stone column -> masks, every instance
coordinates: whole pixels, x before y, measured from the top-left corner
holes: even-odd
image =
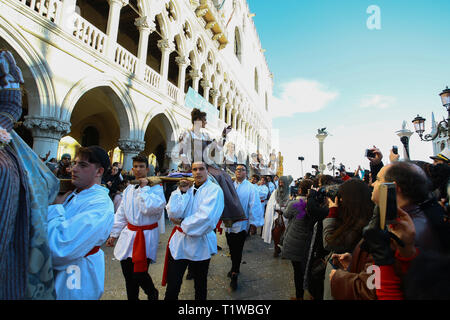
[[[49,159],[53,158],[57,158],[58,147],[60,141],[63,136],[70,132],[71,123],[62,121],[54,118],[47,118],[36,116],[25,116],[24,126],[32,131],[33,139],[33,149],[36,154],[43,157],[50,151]]]
[[[203,96],[208,102],[209,100],[209,94],[210,88],[211,86],[209,81],[207,80],[202,80],[200,83],[201,87],[202,86],[204,90],[204,96]]]
[[[168,76],[169,60],[169,56],[171,52],[175,50],[175,47],[172,41],[170,41],[167,39],[162,39],[157,42],[158,47],[161,51],[162,55],[161,64],[160,74],[163,80],[167,81]]]
[[[197,69],[192,69],[189,74],[193,80],[193,90],[197,92],[198,92],[198,87],[201,75],[201,72]]]
[[[108,36],[106,55],[112,59],[114,58],[115,50],[115,46],[117,42],[118,30],[119,30],[120,14],[121,8],[129,3],[129,0],[108,0],[110,6],[108,20],[106,35]]]
[[[218,105],[218,101],[219,95],[220,94],[219,90],[215,89],[211,89],[210,92],[211,97],[213,98],[213,103],[212,103],[217,109]],[[220,114],[220,111],[219,112]]]
[[[218,99],[218,103],[220,108],[220,119],[225,122],[225,114],[226,102],[226,98],[222,96],[221,95]]]
[[[148,17],[140,17],[135,20],[135,25],[138,29],[140,34],[139,41],[138,49],[138,53],[137,58],[138,56],[137,77],[143,80],[144,76],[144,72],[146,64],[148,48],[148,44],[149,36],[152,32],[156,30],[156,24]]]
[[[320,133],[316,135],[316,137],[319,141],[319,170],[322,175],[326,167],[323,160],[323,146],[325,138],[329,135],[326,133]]]
[[[176,63],[177,63],[179,68],[178,77],[178,87],[180,91],[184,93],[185,85],[186,69],[189,64],[190,64],[190,60],[188,57],[184,56],[179,56],[175,58]]]
[[[231,119],[232,111],[232,107],[230,106],[231,107],[227,108],[228,110],[226,122],[229,125],[231,125]]]
[[[144,150],[145,146],[145,141],[135,140],[131,140],[123,139],[118,141],[118,145],[121,150],[123,154],[123,166],[124,170],[129,171],[132,167],[132,158],[140,153],[140,152]]]
[[[237,130],[237,109],[232,110],[234,111],[233,115],[232,124],[232,128],[236,130]]]

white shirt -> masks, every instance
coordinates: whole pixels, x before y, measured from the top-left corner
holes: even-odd
[[[96,184],[89,188],[78,193],[74,192],[68,196],[63,204],[52,205],[48,206],[48,231],[49,245],[52,255],[52,259],[55,275],[55,287],[57,300],[87,300],[100,299],[104,289],[105,267],[104,254],[102,250],[92,255],[85,257],[95,246],[100,246],[108,239],[114,220],[114,210],[113,203],[108,195],[109,190]]]
[[[257,185],[257,190],[258,190],[261,203],[264,205],[267,203],[267,198],[269,191],[268,187],[265,185]]]
[[[143,226],[158,223],[163,213],[164,207],[166,203],[162,186],[158,185],[152,187],[146,186],[142,188],[135,189],[136,185],[130,185],[124,190],[122,202],[115,215],[114,224],[111,233],[111,237],[119,238],[115,246],[114,253],[115,258],[119,260],[124,260],[132,256],[133,246],[134,241],[137,231],[132,231],[128,229],[127,224],[129,223],[135,226]],[[159,227],[151,230],[144,230],[145,243],[146,247],[146,256],[155,263],[159,239]]]
[[[209,179],[199,187],[194,196],[194,186],[189,189],[184,195],[178,188],[172,192],[169,202],[166,207],[169,218],[183,219],[181,226],[183,232],[176,231],[170,240],[169,247],[172,256],[175,260],[186,259],[193,261],[200,261],[210,259],[212,255],[217,254],[217,240],[214,231],[224,209],[224,196],[221,187]]]
[[[254,225],[258,228],[264,224],[264,217],[263,208],[260,200],[258,191],[255,186],[250,183],[246,178],[242,183],[234,182],[235,187],[245,214],[248,220],[240,221],[234,223],[231,228],[225,228],[225,232],[232,233],[238,233],[242,231],[248,231],[250,225]]]

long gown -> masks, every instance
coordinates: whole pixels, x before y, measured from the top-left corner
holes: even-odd
[[[245,219],[246,218],[245,213],[241,205],[232,180],[230,176],[218,165],[210,158],[215,156],[215,153],[221,151],[221,146],[216,141],[211,139],[207,133],[202,131],[196,133],[194,130],[187,130],[180,138],[179,143],[173,153],[178,153],[174,156],[181,158],[182,163],[190,165],[194,162],[199,161],[203,161],[208,164],[208,168],[209,178],[211,179],[221,187],[224,194],[224,200],[225,204],[221,219],[226,227],[231,227],[234,222]],[[214,156],[210,156],[205,157],[205,155],[212,155]]]

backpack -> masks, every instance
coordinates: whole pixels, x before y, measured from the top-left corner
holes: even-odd
[[[444,208],[438,203],[437,199],[433,197],[425,201],[419,205],[429,220],[431,224],[433,229],[437,234],[441,244],[446,252],[450,252],[450,218],[448,214]]]

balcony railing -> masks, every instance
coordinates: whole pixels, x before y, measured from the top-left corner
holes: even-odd
[[[47,18],[48,19],[53,22],[55,22],[56,17],[60,9],[62,2],[59,0],[17,0],[20,2],[31,9],[36,12],[40,15]]]
[[[179,88],[174,85],[170,82],[169,81],[167,82],[168,86],[168,94],[172,99],[177,100],[178,96]]]
[[[152,86],[159,89],[160,85],[161,76],[150,67],[149,66],[145,66],[144,73],[144,81]]]
[[[130,73],[135,74],[136,72],[137,61],[138,61],[137,57],[132,54],[124,48],[118,44],[117,44],[114,58],[114,62],[115,62]]]
[[[75,15],[73,34],[76,38],[80,40],[87,45],[100,53],[104,53],[106,42],[106,35],[101,31],[93,25],[76,13]]]

